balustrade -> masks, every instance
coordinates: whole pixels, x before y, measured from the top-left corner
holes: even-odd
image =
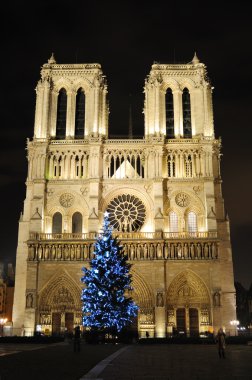
[[[163,231],[155,232],[117,232],[117,231],[112,234],[118,237],[118,239],[126,240],[159,239],[213,239],[217,238],[217,231],[199,232],[161,232]],[[54,234],[50,233],[42,233],[30,232],[30,240],[90,240],[94,240],[99,234],[94,232],[84,233],[58,233]]]

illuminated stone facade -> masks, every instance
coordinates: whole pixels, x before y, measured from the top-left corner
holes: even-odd
[[[153,64],[144,86],[145,136],[141,139],[108,139],[108,113],[106,80],[99,64],[57,64],[53,56],[41,69],[41,78],[36,89],[37,96],[35,116],[34,137],[27,142],[28,164],[27,190],[23,213],[19,223],[13,322],[16,329],[24,325],[26,334],[32,334],[37,325],[48,334],[72,330],[73,326],[81,323],[81,268],[88,263],[92,255],[95,235],[101,227],[105,210],[109,210],[110,220],[132,264],[133,285],[134,290],[132,295],[140,308],[136,325],[141,336],[145,336],[147,330],[151,336],[163,337],[175,333],[192,335],[207,331],[215,331],[221,326],[232,333],[230,321],[236,318],[232,256],[228,220],[225,213],[221,187],[220,162],[220,142],[214,135],[212,101],[212,88],[207,77],[206,68],[195,56],[189,64]]]

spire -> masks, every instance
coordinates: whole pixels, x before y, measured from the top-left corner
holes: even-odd
[[[56,62],[55,57],[54,59],[54,54],[53,52],[49,60],[48,61],[49,64],[55,64]]]
[[[192,63],[195,64],[201,63],[200,62],[200,61],[197,56],[196,51],[194,54],[193,60],[192,58]]]
[[[129,112],[129,123],[128,138],[131,139],[133,138],[133,130],[132,115],[132,110],[131,99],[131,95],[130,93],[130,97]]]

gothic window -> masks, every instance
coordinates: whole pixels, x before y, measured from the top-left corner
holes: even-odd
[[[146,210],[144,205],[141,200],[133,195],[127,194],[123,194],[113,199],[110,203],[107,208],[109,215],[109,220],[112,227],[118,231],[129,232],[139,231],[144,223],[146,216]]]
[[[76,102],[75,121],[75,138],[77,139],[84,138],[84,133],[85,113],[85,94],[82,88],[80,88],[77,93],[76,98]]]
[[[58,161],[58,168],[59,172],[58,170],[58,176],[61,177],[62,175],[62,157],[60,157]]]
[[[197,232],[197,217],[195,213],[193,212],[189,212],[188,215],[187,226],[188,224],[188,232]]]
[[[66,134],[66,121],[67,101],[67,94],[65,88],[61,89],[58,96],[57,113],[56,132],[56,139],[64,139]]]
[[[75,212],[72,217],[72,233],[82,233],[82,216],[80,212]]]
[[[75,161],[75,175],[77,179],[80,175],[80,161],[78,156],[76,156]]]
[[[137,158],[136,164],[136,168],[138,175],[142,178],[144,178],[144,168],[141,162],[141,159],[139,155]],[[133,163],[133,167],[135,167],[134,161]]]
[[[172,211],[172,212],[169,213],[169,226],[170,232],[178,232],[178,217],[176,213]]]
[[[168,158],[168,177],[174,177],[176,176],[175,167],[175,160],[173,156],[171,155],[169,155]]]
[[[61,213],[57,212],[53,215],[52,226],[52,232],[53,234],[62,233],[62,217]]]
[[[166,92],[165,98],[166,114],[166,137],[169,138],[174,138],[174,116],[173,97],[172,91],[169,87]]]
[[[188,89],[186,87],[183,91],[182,99],[183,109],[183,134],[184,138],[191,138],[192,136],[191,117],[191,109],[190,94]]]
[[[144,178],[144,164],[142,156],[139,154],[135,154],[125,156],[125,155],[120,154],[111,156],[110,160],[108,160],[109,163],[108,176],[112,178],[134,178],[139,177]]]
[[[192,177],[192,159],[191,155],[188,155],[185,160],[185,173],[186,177]]]

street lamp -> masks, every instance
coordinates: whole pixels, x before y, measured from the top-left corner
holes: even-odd
[[[237,334],[237,326],[241,323],[237,320],[231,320],[230,323],[233,327],[234,325],[235,331],[235,337]]]

